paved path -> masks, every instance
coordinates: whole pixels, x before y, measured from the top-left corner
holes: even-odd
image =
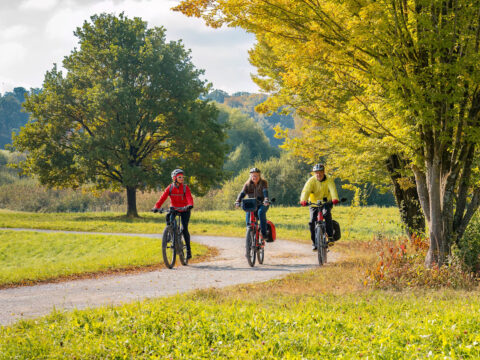
[[[47,314],[54,309],[61,310],[81,309],[112,304],[119,304],[144,299],[181,293],[196,289],[227,286],[244,283],[259,282],[281,277],[287,274],[306,270],[318,266],[316,255],[309,245],[281,240],[266,245],[264,265],[255,264],[254,269],[249,266],[244,255],[244,239],[240,238],[203,236],[193,236],[192,240],[198,243],[216,247],[220,254],[212,261],[177,267],[171,270],[167,269],[143,273],[107,276],[96,279],[89,279],[14,288],[0,290],[0,325],[8,325],[22,318],[31,318]],[[161,237],[157,234],[117,234],[132,236]],[[330,251],[329,262],[336,261],[339,255]]]

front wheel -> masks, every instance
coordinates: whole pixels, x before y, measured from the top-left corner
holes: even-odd
[[[188,264],[188,259],[186,255],[186,245],[185,241],[183,237],[183,232],[178,232],[177,235],[177,248],[176,250],[179,256],[179,258],[181,262],[184,266]]]
[[[262,245],[262,240],[259,240],[259,241],[261,245],[258,247],[257,252],[257,256],[258,262],[259,264],[263,264],[264,260],[264,245],[265,245],[264,240]]]
[[[172,226],[167,226],[164,231],[162,241],[162,251],[164,263],[167,268],[172,269],[175,264],[176,256],[175,242],[174,231]]]
[[[255,264],[256,253],[255,238],[255,233],[252,228],[248,228],[246,236],[246,255],[248,263],[252,268]]]
[[[319,265],[322,266],[324,263],[324,259],[326,255],[323,253],[327,251],[326,250],[323,245],[323,240],[322,240],[324,236],[321,226],[317,226],[315,230],[315,241],[317,248],[317,253]]]

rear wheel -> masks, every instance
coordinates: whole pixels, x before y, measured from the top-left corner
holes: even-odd
[[[246,236],[246,255],[248,263],[252,268],[255,264],[256,253],[255,244],[255,232],[251,229],[253,228],[248,228]]]
[[[162,241],[162,253],[164,262],[168,269],[172,269],[175,264],[176,257],[176,253],[174,237],[174,231],[171,226],[167,226],[164,231]]]
[[[323,247],[323,243],[322,238],[323,240],[323,231],[321,227],[322,226],[317,226],[315,230],[315,241],[317,248],[317,253],[319,265],[321,266],[325,263],[323,261],[324,257],[323,253],[325,252],[325,248]]]
[[[181,262],[184,266],[188,264],[188,260],[186,254],[186,245],[185,241],[183,237],[183,233],[181,232],[180,231],[177,235],[177,247],[179,247],[175,250],[178,252],[179,258]]]

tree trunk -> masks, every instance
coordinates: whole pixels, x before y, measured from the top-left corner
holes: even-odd
[[[127,217],[136,218],[140,217],[139,216],[137,211],[136,198],[136,188],[127,186]]]
[[[400,213],[401,219],[405,226],[410,237],[414,234],[423,234],[425,231],[425,218],[420,203],[416,186],[405,189],[400,185],[398,181],[401,177],[399,170],[403,170],[404,169],[398,156],[396,155],[391,155],[387,161],[387,168],[394,187],[394,194],[398,208]],[[416,183],[415,178],[411,178],[412,184]]]

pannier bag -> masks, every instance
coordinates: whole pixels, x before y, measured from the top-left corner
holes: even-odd
[[[252,212],[257,210],[257,200],[254,198],[247,198],[242,200],[242,209],[247,212]]]
[[[271,242],[275,241],[276,237],[276,230],[274,225],[271,221],[267,220],[267,235],[266,242]]]
[[[341,237],[341,235],[340,226],[338,222],[334,220],[332,220],[333,228],[334,232],[333,237],[335,241],[339,240]]]

